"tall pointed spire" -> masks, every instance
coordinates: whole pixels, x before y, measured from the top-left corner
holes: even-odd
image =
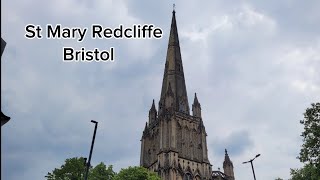
[[[140,165],[147,168],[151,171],[157,171],[163,180],[172,179],[212,179],[213,175],[212,168],[208,157],[207,134],[201,116],[201,107],[197,95],[195,94],[194,104],[192,106],[193,115],[190,114],[191,108],[189,109],[188,99],[183,67],[177,26],[175,9],[173,9],[170,33],[168,40],[168,45],[163,78],[160,98],[158,106],[158,113],[154,121],[151,117],[155,117],[153,112],[155,107],[153,102],[149,113],[150,123],[147,124],[142,137],[141,146],[141,154]],[[186,166],[178,162],[186,162],[190,165]]]
[[[170,83],[174,97],[173,103],[173,107],[174,111],[177,111],[189,114],[189,107],[186,87],[184,75],[181,55],[179,41],[177,26],[175,12],[173,9],[172,16],[171,27],[168,45],[166,61],[162,86],[161,96],[159,104],[159,115],[163,112],[165,97],[167,91]]]

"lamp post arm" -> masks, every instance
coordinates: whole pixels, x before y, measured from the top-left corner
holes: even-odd
[[[254,158],[248,161],[242,163],[245,164],[250,162],[251,164],[253,174],[254,178],[254,180],[256,180],[255,171],[254,172],[253,162],[256,158],[260,156],[260,154],[257,154]]]

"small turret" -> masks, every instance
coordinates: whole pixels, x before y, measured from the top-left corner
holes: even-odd
[[[233,165],[232,161],[230,159],[226,148],[225,150],[225,158],[223,164],[224,173],[228,176],[229,176],[230,180],[235,180],[234,176]]]
[[[147,131],[148,129],[148,123],[146,122],[144,131]]]
[[[154,99],[151,107],[149,111],[149,124],[151,124],[155,122],[157,117],[157,111],[155,106]]]
[[[192,107],[193,116],[201,118],[201,106],[198,100],[196,92],[195,94],[194,101]]]

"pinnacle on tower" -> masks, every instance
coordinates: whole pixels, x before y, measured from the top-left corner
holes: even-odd
[[[153,98],[153,102],[152,105],[150,109],[150,111],[156,111],[156,109],[154,100]]]
[[[148,127],[148,123],[146,121],[145,127],[145,131],[146,131]]]
[[[155,122],[157,118],[157,111],[155,105],[154,100],[153,98],[153,102],[151,107],[149,111],[149,124],[151,124]]]
[[[196,92],[195,95],[193,105],[198,106],[200,106],[200,104],[197,97],[197,96]]]
[[[229,157],[227,150],[226,148],[225,151],[225,158],[223,163],[224,173],[228,176],[229,176],[231,180],[234,180],[234,177],[233,164]]]
[[[148,124],[146,121],[145,127],[143,132],[143,136],[147,135],[149,133]]]
[[[201,118],[201,106],[198,100],[196,92],[195,94],[194,101],[192,107],[193,116]]]
[[[230,159],[226,148],[225,151],[225,157],[223,165],[226,166],[224,165],[229,165],[233,166],[233,164]]]

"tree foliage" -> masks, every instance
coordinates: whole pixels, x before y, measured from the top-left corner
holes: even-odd
[[[101,162],[101,163],[94,167],[90,172],[88,179],[91,180],[112,180],[116,173],[113,170],[113,166],[111,165],[108,166],[108,169],[105,164]]]
[[[298,160],[306,165],[299,169],[291,169],[290,173],[292,177],[291,180],[320,180],[320,103],[313,103],[310,108],[307,108],[304,114],[304,119],[299,122],[304,126],[304,130],[301,135],[303,138],[303,144],[299,154]]]
[[[292,176],[290,180],[307,180],[305,179],[312,180],[319,180],[320,178],[320,171],[318,171],[316,167],[312,164],[308,164],[303,167],[304,168],[296,169],[291,169],[291,173],[290,171],[291,176]]]
[[[125,169],[121,169],[119,173],[115,176],[113,180],[160,180],[160,178],[156,173],[148,171],[146,168],[136,166],[134,167],[129,167]]]
[[[82,179],[84,178],[85,168],[85,161],[83,157],[77,158],[76,157],[74,158],[66,159],[64,164],[59,168],[55,168],[51,173],[49,171],[47,175],[48,176],[44,176],[48,179],[46,180],[75,180]]]
[[[307,108],[306,112],[304,114],[304,119],[299,122],[304,125],[304,133],[303,131],[301,135],[303,138],[303,143],[302,148],[300,152],[299,160],[304,163],[310,164],[314,164],[316,167],[320,168],[320,103],[313,103],[311,108]]]
[[[156,173],[148,171],[146,168],[136,166],[134,167],[129,167],[121,170],[118,174],[113,171],[112,165],[108,166],[108,167],[102,162],[94,167],[90,167],[88,176],[88,180],[160,180],[160,177]],[[46,176],[47,180],[83,180],[85,175],[86,166],[85,163],[85,159],[82,157],[79,158],[76,157],[72,158],[66,159],[64,164],[59,168],[55,168],[52,172],[48,172]]]
[[[59,168],[55,168],[52,172],[48,172],[48,173],[45,177],[49,180],[80,180],[84,179],[86,167],[85,163],[85,159],[82,157],[79,158],[75,157],[74,158],[70,158],[65,160],[65,164],[64,164]],[[101,163],[94,167],[90,167],[88,176],[88,180],[110,180],[114,177],[115,173],[112,169],[112,165],[107,168],[105,164],[101,162]]]

